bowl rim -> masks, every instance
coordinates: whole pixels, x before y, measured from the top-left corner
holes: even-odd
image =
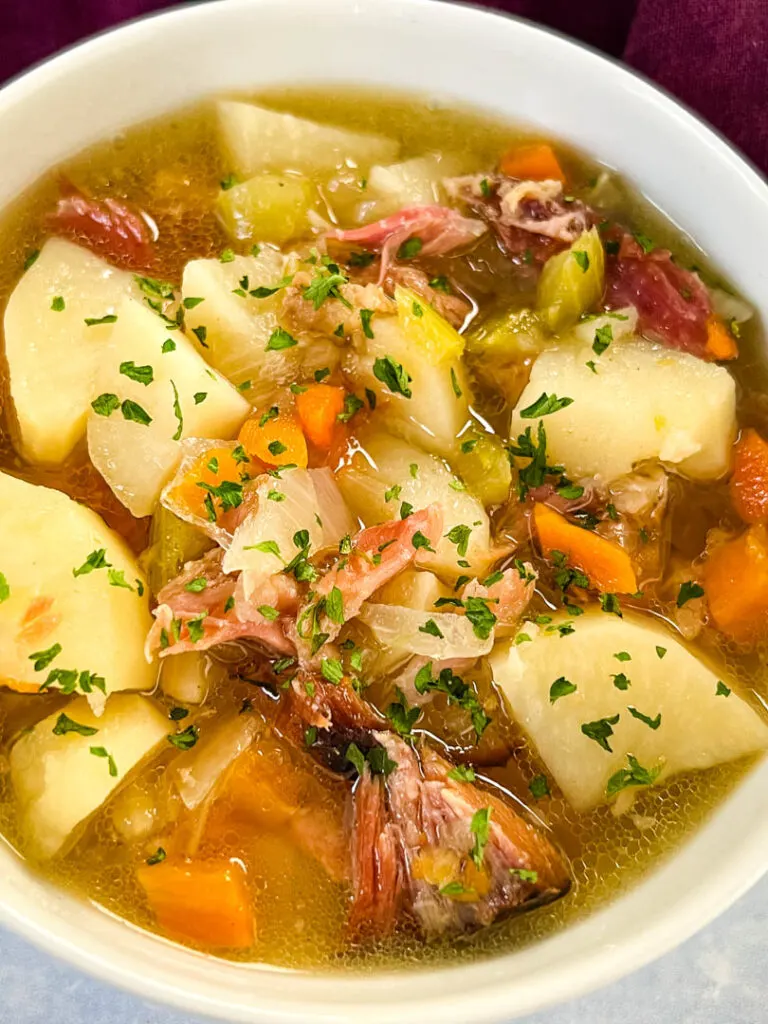
[[[768,839],[768,822],[730,858],[731,877],[714,893],[694,884],[675,909],[675,927],[669,928],[669,916],[650,922],[619,949],[607,948],[600,958],[594,955],[587,970],[582,961],[565,966],[548,993],[521,1007],[509,1007],[505,1002],[511,983],[497,976],[494,987],[479,997],[470,983],[478,964],[456,964],[440,969],[443,974],[461,975],[467,982],[465,995],[406,1002],[383,1008],[364,1005],[370,1024],[399,1019],[406,1007],[423,1006],[441,1014],[444,1024],[501,1021],[583,995],[651,962],[688,938],[733,903],[768,870],[768,860],[758,850]],[[199,993],[192,996],[179,986],[143,971],[141,963],[121,964],[109,950],[92,948],[87,954],[55,924],[55,915],[30,907],[25,912],[0,900],[0,922],[47,952],[96,977],[140,996],[147,996],[185,1011],[216,1017],[225,1011],[229,1020],[283,1022],[302,1019],[289,1007],[248,1010],[227,1004],[216,1005]],[[656,107],[659,118],[674,118],[725,164],[731,180],[752,191],[768,209],[768,182],[756,166],[705,119],[635,69],[561,33],[518,16],[465,2],[440,4],[435,0],[386,0],[392,9],[427,11],[435,18],[465,17],[513,22],[518,32],[552,39],[586,55],[596,69],[607,64],[622,76],[633,80],[642,98]],[[139,43],[146,33],[155,33],[173,22],[216,17],[213,4],[197,0],[138,17],[101,31],[40,62],[11,79],[0,90],[0,118],[8,105],[23,105],[38,89],[68,75],[82,58]],[[364,1004],[329,1003],[317,1007],[317,1019],[329,1023],[356,1019]],[[740,783],[736,791],[745,799],[755,796],[768,777],[768,764]],[[382,0],[347,0],[358,16],[375,11]],[[228,0],[227,9],[268,6],[275,0]],[[680,847],[651,875],[655,877],[686,854]],[[699,838],[710,832],[719,818],[718,812],[694,833]],[[615,897],[619,900],[637,899],[644,883],[638,881],[627,896]],[[570,932],[602,916],[602,910],[568,928]],[[327,975],[334,985],[344,985],[344,975]],[[499,964],[517,952],[493,958]],[[281,0],[299,7],[303,0]],[[723,802],[728,806],[735,800],[736,792]],[[404,975],[378,973],[380,979]],[[164,944],[164,940],[148,935],[148,939]],[[345,0],[332,0],[340,6]],[[420,977],[410,972],[405,977]]]

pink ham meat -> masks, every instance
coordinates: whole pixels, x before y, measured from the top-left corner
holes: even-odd
[[[259,588],[258,595],[247,601],[244,597],[242,575],[224,575],[221,566],[223,550],[215,549],[199,560],[187,564],[181,574],[158,593],[158,605],[154,610],[155,620],[146,642],[147,657],[159,652],[160,658],[192,650],[204,650],[219,644],[241,639],[256,640],[272,654],[293,654],[294,648],[283,628],[294,618],[298,604],[298,593],[294,581],[284,575],[275,575]],[[273,621],[257,610],[265,606],[278,609],[279,617]],[[193,590],[186,589],[195,580]],[[205,581],[205,586],[200,590],[200,581]]]
[[[531,564],[527,563],[523,567],[525,576],[516,568],[509,568],[503,571],[500,579],[488,586],[483,585],[478,579],[471,580],[462,590],[461,599],[466,600],[469,596],[484,599],[497,619],[497,626],[504,627],[515,626],[527,607],[534,594],[537,575]]]
[[[68,193],[59,200],[55,210],[48,216],[48,224],[54,233],[69,237],[115,265],[128,270],[151,270],[155,260],[153,233],[147,220],[139,213],[117,200],[110,198],[103,200],[90,198],[67,184]]]
[[[488,223],[496,236],[501,249],[516,262],[542,264],[552,255],[575,240],[591,223],[590,211],[579,201],[565,202],[562,185],[559,181],[525,181],[496,174],[487,174],[447,179],[444,184],[449,196],[465,204],[474,213]]]
[[[519,816],[500,796],[473,783],[449,779],[450,764],[426,744],[418,752],[392,733],[376,732],[373,737],[396,766],[387,777],[371,775],[367,766],[354,794],[353,879],[353,905],[349,921],[353,931],[382,935],[392,930],[400,913],[409,913],[427,936],[475,930],[519,909],[560,897],[571,885],[565,863],[548,839]],[[487,819],[487,839],[478,853],[478,813]]]
[[[465,217],[453,209],[437,205],[406,208],[389,217],[357,229],[329,231],[325,237],[329,240],[381,251],[381,265],[379,283],[383,281],[402,244],[410,239],[422,242],[417,254],[424,257],[442,255],[473,243],[486,232],[487,228],[481,221]]]
[[[341,556],[335,565],[325,573],[311,593],[310,599],[300,611],[297,622],[297,646],[303,659],[307,659],[309,641],[320,632],[330,641],[339,633],[342,623],[328,616],[319,604],[319,599],[326,599],[337,589],[341,596],[343,621],[348,621],[359,613],[364,602],[379,588],[412,563],[416,555],[420,537],[425,538],[433,548],[439,540],[442,530],[443,516],[439,505],[432,505],[403,519],[364,529],[355,538],[350,555]]]
[[[655,249],[647,253],[631,235],[623,234],[617,258],[607,260],[607,275],[606,305],[610,308],[620,308],[632,304],[638,311],[638,327],[641,333],[668,346],[707,359],[707,320],[712,311],[710,298],[707,289],[697,274],[674,263],[669,250]]]

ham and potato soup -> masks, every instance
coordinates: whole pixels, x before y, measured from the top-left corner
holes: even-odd
[[[0,280],[4,349],[0,467],[0,830],[33,869],[141,927],[216,956],[295,967],[366,967],[476,956],[528,943],[589,911],[636,880],[703,819],[768,745],[764,663],[768,604],[768,404],[754,313],[693,246],[616,174],[553,140],[419,99],[310,90],[217,100],[125,133],[61,166],[3,214]]]

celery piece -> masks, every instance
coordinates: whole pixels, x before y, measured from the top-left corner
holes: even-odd
[[[158,503],[152,518],[150,537],[150,546],[141,554],[140,563],[147,574],[150,590],[155,595],[169,582],[177,576],[186,562],[198,558],[214,544],[196,527],[180,519],[171,512]]]
[[[575,323],[581,315],[589,311],[600,299],[604,284],[604,251],[597,229],[594,227],[577,238],[568,249],[550,258],[543,267],[537,290],[537,308],[548,327],[555,333],[562,331]]]
[[[537,355],[547,344],[539,317],[528,308],[505,312],[486,321],[469,333],[466,338],[467,351],[471,354],[489,356],[505,362],[529,359]]]
[[[227,233],[233,240],[248,241],[266,241],[280,245],[305,233],[308,228],[308,214],[313,198],[312,186],[308,180],[296,175],[282,175],[260,174],[219,194],[216,205],[219,217]]]
[[[491,435],[481,435],[470,439],[476,443],[470,445],[466,443],[467,434],[464,445],[459,446],[458,453],[451,461],[454,468],[468,490],[487,506],[500,504],[507,500],[511,485],[511,470],[508,456],[499,438]]]
[[[410,343],[418,347],[432,365],[437,365],[451,361],[459,360],[464,350],[464,338],[431,306],[420,296],[406,287],[398,286],[395,290],[399,323],[402,331]]]

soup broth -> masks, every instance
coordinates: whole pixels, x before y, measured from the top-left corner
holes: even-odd
[[[567,460],[537,478],[525,471],[536,452],[520,446],[526,426],[543,424],[551,438],[557,416],[566,416],[566,406],[520,419],[521,406],[538,397],[526,389],[554,335],[562,350],[570,333],[595,321],[596,339],[587,338],[592,375],[599,381],[605,353],[627,344],[667,345],[672,354],[686,347],[670,341],[676,327],[657,329],[648,314],[635,332],[649,341],[622,341],[619,337],[630,301],[608,302],[615,319],[598,319],[605,305],[602,279],[598,297],[543,335],[520,320],[520,310],[532,310],[541,323],[547,315],[542,298],[542,268],[571,247],[584,278],[596,265],[573,241],[532,231],[533,244],[516,246],[523,231],[519,218],[546,219],[549,202],[557,203],[557,215],[587,209],[584,231],[593,228],[606,250],[607,276],[617,262],[639,266],[656,254],[657,266],[687,273],[694,266],[712,300],[708,331],[715,317],[739,355],[728,363],[697,352],[706,368],[723,367],[736,380],[736,416],[739,430],[768,431],[766,373],[761,326],[716,270],[717,253],[704,255],[641,194],[641,184],[601,166],[584,154],[529,129],[497,121],[481,113],[404,96],[383,97],[364,92],[311,88],[263,93],[239,99],[317,122],[396,141],[397,157],[389,165],[440,153],[435,173],[440,191],[443,177],[467,184],[455,185],[450,202],[475,223],[485,222],[491,229],[454,250],[430,251],[428,241],[409,255],[407,231],[392,259],[402,267],[424,268],[423,282],[400,278],[396,298],[401,326],[409,314],[412,332],[425,322],[423,306],[434,305],[467,341],[459,378],[451,369],[454,395],[464,401],[463,386],[471,390],[468,420],[450,450],[428,445],[426,453],[415,444],[417,462],[403,455],[404,479],[386,479],[392,512],[385,517],[406,525],[414,508],[400,493],[430,470],[421,459],[434,459],[455,474],[449,496],[477,493],[488,514],[488,556],[474,555],[467,539],[475,523],[450,532],[455,569],[446,570],[438,544],[429,607],[423,614],[433,625],[418,630],[444,642],[445,618],[467,620],[473,608],[467,587],[478,577],[480,609],[493,611],[497,645],[489,661],[490,646],[470,650],[462,659],[453,649],[444,657],[424,655],[412,668],[409,687],[403,682],[409,660],[401,651],[395,658],[370,617],[370,608],[420,608],[413,587],[422,587],[430,564],[418,563],[418,537],[430,552],[442,534],[431,539],[426,525],[415,535],[418,573],[407,589],[403,574],[384,580],[361,618],[346,617],[330,657],[315,649],[313,671],[333,674],[339,664],[339,678],[319,677],[318,686],[349,686],[351,678],[363,698],[382,713],[377,730],[394,729],[395,742],[420,753],[425,742],[446,758],[447,767],[466,766],[455,786],[469,785],[471,765],[483,793],[493,793],[545,837],[560,854],[570,880],[569,891],[552,900],[553,892],[534,893],[529,910],[521,899],[465,929],[424,927],[418,911],[405,905],[391,928],[369,931],[349,927],[350,906],[361,871],[347,863],[363,821],[349,808],[361,784],[352,744],[362,760],[362,773],[375,788],[379,778],[365,760],[372,750],[394,750],[384,742],[367,750],[358,730],[324,739],[324,725],[309,716],[298,727],[287,721],[286,702],[296,683],[276,662],[294,657],[260,639],[230,639],[196,654],[191,627],[184,659],[196,658],[196,690],[186,677],[181,688],[164,655],[160,681],[150,700],[165,720],[171,743],[162,738],[83,819],[74,821],[72,832],[51,854],[42,851],[20,806],[19,783],[14,779],[12,750],[45,718],[64,714],[72,699],[57,683],[39,694],[0,688],[0,833],[30,866],[63,887],[144,928],[219,956],[301,969],[403,967],[480,957],[525,946],[580,918],[626,890],[664,858],[705,819],[753,763],[763,744],[759,740],[713,754],[706,767],[682,763],[666,778],[666,763],[678,763],[672,750],[663,750],[657,761],[640,764],[635,777],[623,776],[607,800],[578,799],[579,779],[566,784],[541,750],[536,715],[504,672],[536,672],[525,650],[552,643],[552,667],[549,706],[559,714],[592,685],[581,682],[582,664],[560,674],[561,653],[588,621],[600,632],[603,621],[650,623],[668,634],[669,643],[657,643],[659,688],[671,688],[680,681],[666,674],[664,657],[693,656],[714,675],[723,709],[738,701],[753,710],[755,736],[761,735],[766,695],[764,631],[720,628],[715,610],[713,565],[720,549],[763,527],[760,515],[744,522],[735,499],[729,464],[723,472],[688,473],[684,454],[678,458],[670,441],[661,459],[641,454],[645,498],[634,503],[626,495],[637,482],[637,471],[607,480],[589,472],[573,471]],[[270,238],[232,236],[221,199],[240,187],[244,177],[222,145],[217,105],[211,101],[128,131],[73,158],[35,185],[3,214],[0,230],[5,256],[0,267],[0,308],[6,306],[34,252],[42,249],[50,236],[64,231],[51,217],[64,195],[113,200],[132,210],[145,211],[152,226],[152,271],[129,268],[146,279],[169,283],[177,291],[190,261],[208,260],[225,267],[231,259],[269,248]],[[338,471],[354,525],[374,526],[385,518],[366,508],[367,471],[360,461],[362,451],[378,463],[377,446],[413,444],[413,429],[392,422],[408,399],[408,360],[377,359],[372,375],[347,361],[352,350],[359,354],[385,317],[383,310],[362,306],[369,327],[350,343],[351,329],[328,330],[323,343],[337,361],[326,373],[323,363],[307,362],[275,383],[273,391],[234,373],[223,372],[253,406],[254,420],[262,430],[282,422],[281,403],[296,403],[318,383],[346,389],[335,440],[324,448],[309,430],[309,468]],[[279,242],[283,253],[299,252],[285,274],[339,275],[342,282],[359,279],[368,289],[376,289],[382,240],[333,239],[334,225],[352,231],[376,220],[399,216],[391,193],[374,191],[380,178],[365,161],[346,159],[338,169],[304,173],[313,187],[312,212],[303,227]],[[1,381],[3,416],[0,440],[0,470],[27,482],[61,491],[97,512],[111,529],[120,534],[148,577],[149,598],[155,607],[160,582],[167,586],[175,574],[158,575],[159,548],[182,520],[173,513],[128,506],[91,460],[84,435],[59,464],[29,461],[24,453],[24,425],[17,420],[12,397],[13,375],[5,367]],[[197,910],[197,923],[179,922],[147,880],[152,870],[187,863],[232,863],[255,918],[255,938],[250,942],[206,941],[206,907]],[[529,152],[552,145],[566,186],[538,200],[544,206],[518,213],[512,241],[489,204],[496,202],[504,210],[503,181],[529,181],[525,172],[495,175],[502,154]],[[565,524],[630,555],[637,584],[632,592],[595,581],[593,563],[580,561],[578,538],[564,555],[559,544],[571,544],[561,526]],[[629,711],[622,709],[623,720],[637,721],[654,736],[663,736],[668,714],[653,706],[633,705],[632,675],[640,660],[634,651],[620,648],[609,653],[615,659],[610,707],[618,691]],[[499,633],[500,606],[487,596],[504,569],[520,576],[521,586],[531,587],[515,624]],[[482,821],[474,814],[471,829],[475,845],[466,857],[460,880],[439,880],[441,900],[478,899],[466,871],[483,871],[483,846]],[[214,303],[195,296],[183,305],[188,338],[193,320],[204,328],[196,351],[205,360],[218,350],[204,343],[213,333],[201,313]],[[209,557],[217,541],[189,525],[180,544],[190,558]],[[269,345],[294,347],[301,328],[284,305]],[[290,473],[273,472],[290,441],[277,431],[272,467],[276,509],[291,505],[278,491]],[[173,344],[176,308],[145,287],[135,302],[150,300],[166,321]],[[259,601],[265,627],[284,621],[280,595]],[[238,735],[216,763],[215,750],[206,766],[192,756],[216,745],[208,737]],[[606,752],[611,751],[611,720],[608,711],[591,739]],[[536,505],[549,511],[560,542],[545,543]],[[415,395],[426,406],[445,404],[452,392],[426,389]],[[326,551],[307,578],[313,587],[318,571],[340,571]],[[431,699],[420,702],[417,670],[427,665]],[[96,738],[93,763],[107,772],[110,751]],[[214,587],[203,575],[185,580],[187,595]],[[400,543],[386,539],[369,560],[375,570],[386,563],[386,545]],[[200,500],[211,498],[216,524],[216,501],[223,498],[202,479]],[[468,462],[493,437],[488,463],[470,466]],[[164,631],[155,654],[174,647],[173,624]],[[494,489],[498,453],[512,472]],[[755,606],[744,609],[739,622],[766,616],[756,597]],[[691,727],[705,729],[691,696]],[[204,455],[223,464],[232,446]],[[619,404],[615,410],[616,430],[631,412]],[[203,434],[227,445],[238,429],[222,434]],[[306,327],[312,344],[319,346],[317,321]],[[239,284],[244,295],[262,281],[247,278]],[[504,867],[535,887],[524,868]],[[448,681],[440,691],[437,673],[446,666]],[[53,634],[41,639],[38,651],[50,650]],[[562,391],[550,395],[542,384],[543,399],[564,400]],[[77,244],[88,245],[87,230],[73,235]],[[401,719],[421,707],[410,729]],[[90,578],[109,570],[97,565],[84,573]],[[339,307],[339,286],[325,293]],[[313,612],[317,621],[330,614],[327,605]],[[399,594],[382,598],[383,590],[398,584]],[[392,785],[403,760],[393,771],[381,785]],[[301,676],[306,692],[315,699],[314,685]],[[688,286],[677,283],[685,301],[692,301]],[[670,249],[675,263],[665,264],[659,256]],[[175,524],[170,531],[159,522],[164,514]],[[533,676],[520,675],[530,695]],[[306,547],[293,539],[296,546],[284,563]],[[591,444],[600,448],[606,437],[596,434]],[[408,872],[420,858],[411,849]],[[293,171],[287,166],[267,168],[270,173]],[[474,626],[474,641],[481,642],[482,627]],[[445,208],[448,200],[434,198],[431,205]],[[561,630],[555,641],[544,639],[551,630]],[[298,175],[283,174],[290,188]],[[414,393],[424,384],[415,372]],[[461,685],[449,697],[445,685]],[[372,390],[375,385],[385,390],[384,399]],[[578,409],[579,396],[565,400]],[[453,309],[438,301],[456,299]],[[265,544],[254,534],[251,547]],[[637,285],[641,322],[643,298]],[[253,456],[240,430],[241,445]],[[260,723],[249,732],[245,720]],[[510,328],[510,310],[519,318]],[[508,457],[503,446],[518,447]],[[368,291],[365,302],[379,301]],[[517,669],[518,651],[525,668]],[[120,419],[116,410],[106,420]],[[634,245],[630,254],[619,248]],[[0,666],[4,678],[12,673]]]

